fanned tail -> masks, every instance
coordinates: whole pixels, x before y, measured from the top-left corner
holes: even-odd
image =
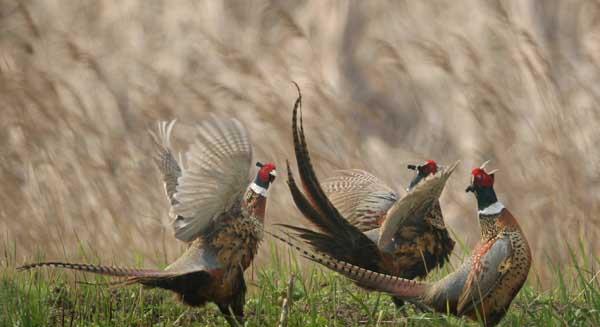
[[[301,181],[306,195],[300,190],[288,165],[288,185],[295,203],[304,216],[318,228],[321,232],[313,232],[305,230],[294,229],[298,234],[319,252],[324,253],[338,260],[349,262],[373,270],[386,271],[378,246],[373,242],[356,227],[349,223],[339,212],[327,197],[318,180],[312,166],[304,134],[301,112],[302,98],[299,87],[294,83],[298,89],[298,97],[294,104],[292,122],[292,126],[295,154]]]
[[[298,85],[294,83],[298,90],[298,97],[294,104],[292,119],[292,126],[295,154],[299,172],[303,187],[305,189],[308,199],[313,206],[321,215],[316,219],[309,217],[316,225],[324,231],[330,232],[343,227],[352,227],[340,214],[329,200],[318,181],[312,165],[304,133],[302,115],[302,96]],[[287,182],[293,182],[293,178]],[[287,177],[291,176],[290,172]]]
[[[265,230],[266,233],[295,249],[304,257],[310,260],[326,267],[356,282],[359,286],[373,290],[388,293],[394,296],[409,300],[415,300],[423,297],[430,284],[380,273],[359,267],[343,261],[337,260],[325,254],[305,249],[293,241],[293,236],[286,233],[287,238]]]

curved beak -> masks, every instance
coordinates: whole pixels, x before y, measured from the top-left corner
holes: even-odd
[[[471,182],[469,186],[465,189],[465,192],[475,192],[474,180],[472,176],[471,178]]]
[[[269,173],[269,181],[272,182],[274,181],[277,176],[277,173],[275,169],[273,170]]]

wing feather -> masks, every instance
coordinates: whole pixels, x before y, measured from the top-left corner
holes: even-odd
[[[174,197],[177,202],[172,208],[172,212],[177,218],[173,223],[176,238],[185,241],[191,241],[206,229],[210,222],[229,210],[240,201],[249,182],[249,172],[252,156],[252,148],[247,131],[238,120],[230,118],[218,118],[214,116],[197,126],[195,140],[186,156],[189,166],[178,179],[178,184]]]
[[[390,207],[398,200],[398,194],[375,176],[363,170],[357,169],[339,170],[336,175],[325,180],[322,184],[323,189],[339,212],[353,225],[357,227],[362,231],[366,231],[379,227],[382,218]]]
[[[457,311],[460,314],[469,311],[473,308],[481,303],[496,286],[508,270],[506,266],[510,264],[510,258],[512,254],[512,247],[509,235],[505,235],[500,238],[496,239],[485,254],[479,258],[474,258],[472,268],[469,273],[465,286],[458,302]]]
[[[430,176],[419,184],[411,191],[393,205],[393,207],[389,210],[385,220],[382,224],[378,247],[384,249],[392,242],[394,234],[398,231],[404,220],[416,214],[424,208],[430,207],[440,196],[443,189],[448,179],[457,166],[458,160],[453,165],[434,175]]]
[[[169,122],[165,121],[159,121],[157,131],[149,131],[155,145],[156,152],[154,156],[154,160],[156,165],[163,177],[164,186],[166,195],[172,205],[176,204],[177,202],[174,197],[177,185],[177,179],[181,176],[182,170],[172,152],[170,140],[173,128],[177,120],[173,120]]]

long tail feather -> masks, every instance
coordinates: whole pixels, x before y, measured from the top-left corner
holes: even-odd
[[[298,89],[298,97],[294,105],[293,112],[292,126],[295,154],[302,183],[308,197],[315,207],[319,211],[323,214],[320,224],[326,225],[329,231],[333,230],[345,221],[326,196],[318,181],[311,163],[310,156],[304,133],[301,110],[302,104],[302,96],[299,87],[295,84]],[[300,118],[300,124],[297,123]]]
[[[285,224],[276,224],[276,226],[280,226],[293,231],[294,235],[300,237],[303,241],[311,246],[313,250],[323,253],[340,260],[352,262],[352,254],[345,254],[344,248],[340,248],[340,244],[334,239],[331,236],[304,228]]]
[[[176,272],[147,269],[134,269],[118,267],[71,263],[57,262],[42,262],[24,265],[16,269],[22,271],[42,267],[48,267],[68,269],[98,274],[124,278],[125,279],[114,282],[99,284],[111,287],[118,287],[125,286],[137,283],[150,287],[156,287],[176,292],[181,300],[188,305],[196,306],[204,304],[208,298],[204,295],[198,293],[198,290],[202,290],[209,286],[213,281],[212,275],[209,271],[201,270],[181,272]]]
[[[286,233],[287,238],[265,230],[266,233],[297,250],[302,256],[310,260],[326,267],[356,282],[359,286],[377,291],[385,292],[395,296],[407,299],[417,299],[423,296],[430,284],[417,281],[405,279],[399,277],[383,274],[359,267],[330,257],[324,254],[305,249],[293,241],[294,237]]]
[[[294,176],[292,172],[290,167],[289,160],[286,160],[287,176],[288,180],[287,181],[288,186],[290,189],[294,202],[296,203],[300,210],[302,210],[304,215],[310,216],[310,218],[308,217],[311,221],[314,220],[316,224],[318,222],[322,225],[320,222],[320,217],[323,213],[314,208],[311,202],[300,190],[297,184]],[[328,228],[327,224],[319,227],[324,229]]]
[[[301,115],[302,96],[298,87],[299,95],[294,105],[292,126],[296,159],[302,183],[306,192],[306,196],[300,191],[288,166],[288,185],[296,205],[307,219],[317,226],[323,232],[320,236],[321,242],[310,242],[317,250],[339,259],[371,269],[385,272],[380,252],[376,244],[372,241],[357,228],[344,219],[325,194],[317,178],[311,163],[304,133]],[[298,126],[298,115],[300,111],[300,126]]]
[[[17,268],[18,271],[23,271],[43,267],[59,268],[64,269],[74,270],[104,275],[116,277],[166,277],[171,276],[174,274],[160,270],[142,269],[136,269],[119,267],[98,265],[73,263],[57,262],[40,262],[38,263],[27,264]]]
[[[310,202],[299,189],[292,173],[288,162],[286,160],[287,168],[287,173],[288,179],[287,183],[297,208],[301,211],[304,216],[321,230],[327,233],[332,229],[330,224],[328,224],[328,219],[323,219],[323,213],[318,211],[317,209],[312,206]]]

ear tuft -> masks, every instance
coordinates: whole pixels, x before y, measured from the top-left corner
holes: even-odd
[[[491,158],[490,160],[485,161],[479,168],[483,170],[484,170],[487,165],[491,162]]]
[[[260,162],[256,162],[256,167],[262,168],[263,166],[264,165]]]

